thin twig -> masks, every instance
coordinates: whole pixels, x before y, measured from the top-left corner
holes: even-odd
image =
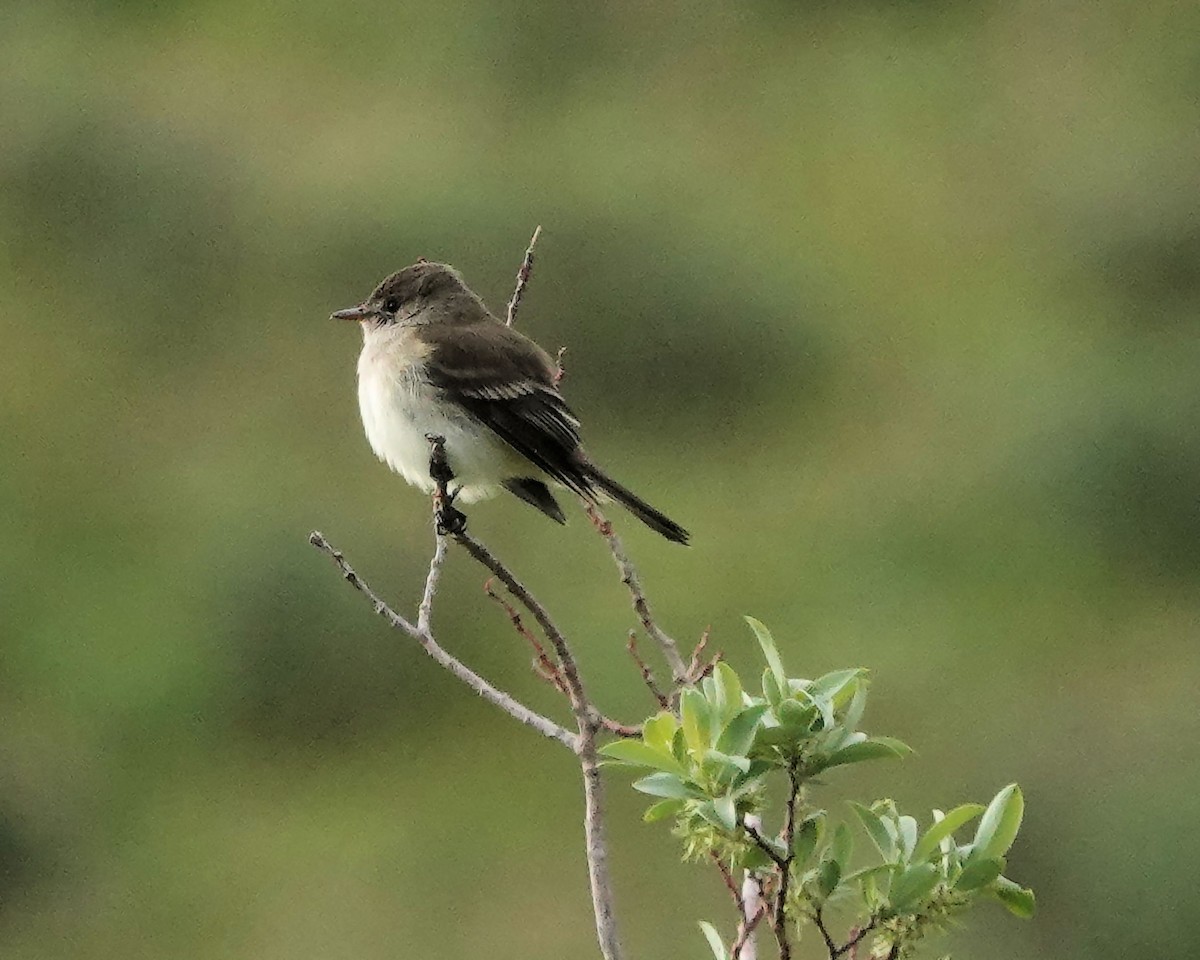
[[[334,548],[320,532],[313,531],[309,538],[311,544],[330,556],[339,568],[344,578],[370,601],[376,613],[381,616],[394,628],[402,630],[418,642],[429,656],[484,699],[503,710],[515,719],[547,737],[558,741],[574,751],[579,750],[579,737],[559,725],[522,704],[510,695],[498,689],[441,647],[428,630],[421,629],[397,613],[381,599],[351,567],[342,553]],[[436,582],[436,570],[431,563],[431,573]],[[427,591],[432,598],[432,592],[427,582]]]
[[[849,960],[857,960],[857,947],[877,926],[879,919],[876,915],[864,927],[853,929],[849,940],[833,954],[833,960],[842,954],[849,954]]]
[[[627,649],[640,671],[643,681],[660,706],[664,710],[671,710],[670,699],[662,692],[655,681],[650,669],[640,656],[637,649],[636,634],[631,629],[627,643]]]
[[[563,635],[544,607],[501,561],[492,554],[490,550],[464,530],[450,533],[451,538],[494,575],[517,601],[531,614],[554,649],[560,663],[560,668],[567,687],[572,709],[579,719],[587,719],[586,705],[588,701],[572,654]]]
[[[524,623],[519,611],[511,604],[492,589],[493,578],[489,578],[484,585],[485,593],[503,608],[515,631],[530,644],[534,652],[534,672],[551,684],[565,696],[570,696],[565,680],[560,669],[552,660],[536,636]],[[617,737],[626,738],[635,738],[641,736],[641,727],[621,723],[601,713],[593,707],[592,712],[592,719],[598,727]]]
[[[781,867],[780,880],[776,894],[776,905],[774,910],[775,932],[779,948],[780,960],[789,960],[791,953],[791,944],[787,934],[786,919],[787,900],[794,839],[796,806],[800,788],[800,781],[798,773],[799,757],[793,757],[788,766],[789,787],[782,840],[786,855],[786,864]]]
[[[824,922],[822,908],[817,906],[810,917],[820,933],[825,944],[830,960],[837,960],[842,951],[837,946]]]
[[[742,921],[739,952],[733,954],[733,960],[757,960],[757,938],[754,931],[766,910],[765,902],[762,895],[762,884],[760,879],[752,870],[745,870],[741,889],[742,903],[740,910]],[[745,822],[760,830],[762,825],[761,817],[756,814],[746,814]]]
[[[484,585],[484,592],[503,608],[516,632],[531,645],[534,652],[536,672],[553,685],[565,696],[570,696],[565,681],[558,667],[550,658],[535,634],[526,627],[518,610],[506,600],[492,589],[493,578],[489,578]]]
[[[641,726],[623,724],[597,711],[593,711],[593,720],[598,727],[619,738],[629,739],[638,738],[643,734]]]
[[[743,826],[747,834],[775,865],[782,870],[789,864],[788,858],[779,854],[769,840],[763,836],[757,827],[747,821],[743,821]]]
[[[521,300],[532,270],[534,259],[534,247],[540,235],[542,228],[539,224],[534,231],[518,272],[514,292],[507,306],[506,319],[506,325],[510,327],[514,324]]]
[[[746,909],[742,893],[737,884],[730,869],[726,866],[722,858],[714,851],[710,851],[710,857],[721,875],[724,883],[731,895],[740,916],[744,918]]]
[[[703,655],[709,641],[711,632],[711,624],[705,628],[692,652],[686,671],[689,678],[695,678],[702,670],[702,662]]]
[[[671,670],[675,681],[681,684],[688,682],[686,667],[675,641],[660,628],[655,621],[635,569],[612,525],[593,503],[585,505],[587,513],[597,530],[605,539],[620,573],[622,581],[628,589],[634,608],[647,634],[659,647]]]
[[[768,911],[765,903],[759,903],[748,918],[744,919],[739,925],[739,933],[730,950],[731,960],[756,960],[756,942],[754,934],[758,925]]]

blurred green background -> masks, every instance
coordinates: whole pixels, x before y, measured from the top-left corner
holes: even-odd
[[[502,309],[533,225],[546,227],[520,325],[549,349],[568,345],[566,389],[599,461],[694,532],[691,550],[667,544],[613,510],[665,624],[690,640],[707,625],[738,667],[757,671],[743,612],[769,622],[797,673],[866,664],[877,678],[868,728],[906,738],[919,755],[834,778],[824,803],[889,794],[915,809],[985,798],[1014,778],[1027,790],[1027,822],[1007,872],[1038,891],[1040,916],[1026,924],[986,908],[935,947],[973,958],[1187,956],[1197,940],[1197,624],[1200,607],[1200,410],[1197,6],[1167,2],[516,3],[26,2],[0,8],[0,412],[5,440],[0,470],[0,954],[7,958],[556,958],[595,955],[580,844],[580,784],[570,757],[469,696],[378,620],[305,540],[317,526],[396,604],[413,609],[431,547],[426,502],[374,460],[361,433],[353,388],[358,332],[325,319],[417,256],[453,261],[495,310]],[[632,721],[651,707],[622,649],[633,618],[602,544],[578,518],[564,531],[513,500],[474,507],[472,526],[556,611],[605,710]],[[716,876],[680,863],[668,830],[639,822],[642,801],[610,774],[615,866],[624,936],[632,957],[706,956],[695,919],[730,920]],[[465,557],[454,554],[435,619],[445,644],[527,701],[563,715]]]

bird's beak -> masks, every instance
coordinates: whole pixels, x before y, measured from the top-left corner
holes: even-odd
[[[375,311],[365,304],[361,304],[354,307],[337,311],[331,314],[330,319],[341,320],[361,321],[376,316]]]

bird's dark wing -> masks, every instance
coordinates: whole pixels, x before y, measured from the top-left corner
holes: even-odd
[[[449,400],[461,406],[539,469],[581,495],[590,496],[593,488],[586,473],[581,469],[579,422],[554,386],[555,365],[548,355],[527,338],[490,317],[475,324],[431,325],[422,330],[423,338],[433,347],[427,361],[427,378]]]

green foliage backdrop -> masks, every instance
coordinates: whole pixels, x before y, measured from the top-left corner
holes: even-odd
[[[1023,784],[1029,811],[1010,869],[1039,892],[1039,917],[1025,924],[985,910],[945,945],[970,958],[1185,956],[1200,935],[1189,876],[1200,854],[1195,754],[1200,551],[1200,377],[1196,8],[1168,2],[673,2],[362,4],[15,0],[0,9],[0,892],[0,951],[7,959],[589,957],[592,934],[578,829],[579,789],[571,761],[467,695],[367,613],[304,538],[320,526],[390,598],[414,602],[430,548],[426,504],[370,457],[352,397],[357,334],[324,318],[417,256],[453,261],[496,309],[503,305],[532,226],[546,226],[520,324],[547,347],[569,346],[567,390],[600,462],[693,530],[690,551],[621,525],[665,623],[690,638],[711,622],[717,643],[747,660],[746,612],[771,624],[798,673],[862,663],[876,676],[875,722],[921,748],[902,766],[862,770],[856,797],[888,789],[905,809],[950,797],[985,800],[1010,779]],[[517,502],[476,507],[472,527],[557,610],[605,710],[633,718],[651,709],[621,649],[631,618],[602,544],[579,518],[563,531]],[[635,957],[701,955],[693,918],[716,913],[723,893],[707,874],[680,865],[667,832],[640,822],[641,801],[613,781],[613,847],[625,936]],[[445,643],[529,701],[558,709],[464,558],[454,556],[436,616]]]

